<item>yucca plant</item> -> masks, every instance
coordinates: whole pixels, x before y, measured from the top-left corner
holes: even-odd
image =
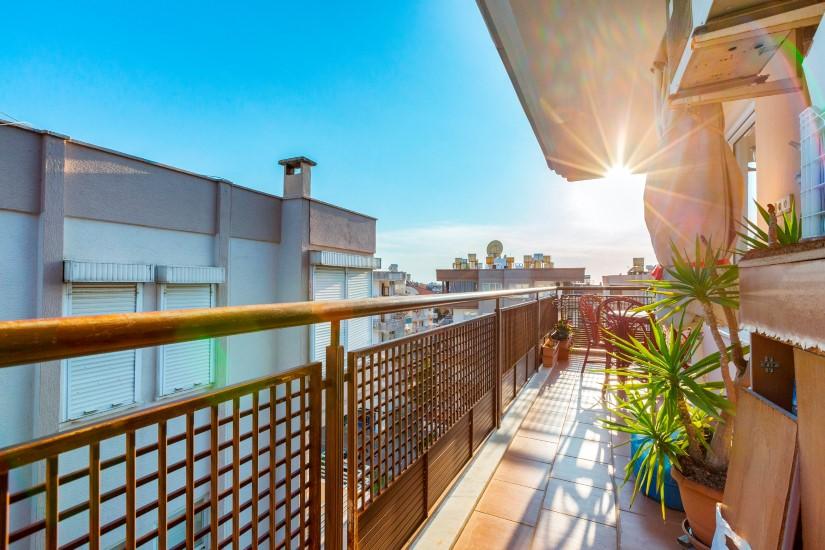
[[[793,197],[791,196],[789,209],[777,217],[776,244],[780,246],[798,243],[802,238],[802,226],[801,219],[797,214]],[[764,230],[751,220],[745,218],[743,222],[738,223],[744,231],[736,232],[748,248],[744,250],[737,250],[742,254],[752,249],[763,249],[771,247],[769,232]],[[768,228],[771,223],[771,213],[764,207],[754,200],[754,202],[760,215]]]
[[[686,251],[680,251],[671,243],[673,265],[665,270],[668,276],[665,280],[649,281],[649,291],[660,298],[655,302],[637,309],[656,313],[658,319],[664,320],[694,304],[698,304],[718,351],[718,363],[725,386],[727,397],[735,404],[737,387],[743,384],[747,366],[745,351],[740,339],[737,312],[739,305],[739,278],[738,267],[728,261],[728,252],[722,248],[715,248],[712,244],[697,237],[695,242],[694,261],[690,260]],[[717,470],[722,471],[726,469],[729,459],[732,440],[734,420],[732,414],[724,413],[721,429],[716,431],[709,463]],[[731,346],[725,345],[716,313],[716,307],[721,308],[728,330]],[[728,366],[732,358],[737,370],[737,377],[732,379]]]
[[[616,349],[612,352],[620,364],[631,365],[626,368],[607,369],[608,373],[617,375],[621,382],[611,387],[612,394],[624,397],[608,407],[614,419],[601,420],[607,428],[644,437],[644,442],[631,458],[625,472],[625,483],[638,466],[639,472],[634,484],[633,499],[640,490],[648,491],[653,485],[660,495],[664,495],[666,461],[681,470],[687,456],[694,466],[709,469],[707,443],[710,422],[719,420],[723,412],[731,409],[732,405],[721,393],[723,383],[704,380],[704,376],[718,368],[718,352],[692,362],[701,343],[702,322],[685,328],[683,315],[677,323],[672,323],[665,327],[659,322],[651,322],[651,339],[646,343],[631,337],[627,340],[611,335],[606,336]],[[662,499],[662,513],[664,518],[664,499]]]

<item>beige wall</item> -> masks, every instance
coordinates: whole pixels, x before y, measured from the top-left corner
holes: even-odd
[[[0,125],[0,209],[4,209],[37,214],[40,210],[41,148],[42,138],[39,134],[13,127]]]
[[[310,204],[310,220],[309,231],[310,245],[314,247],[338,249],[370,254],[375,253],[375,219],[314,200]]]

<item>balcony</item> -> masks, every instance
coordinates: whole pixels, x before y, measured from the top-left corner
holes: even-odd
[[[573,461],[597,459],[599,490],[614,495],[619,486],[611,477],[611,435],[594,424],[599,411],[593,399],[597,377],[589,364],[580,380],[581,357],[557,371],[540,368],[539,346],[561,314],[577,320],[575,296],[559,288],[547,288],[522,302],[467,321],[343,354],[339,323],[346,318],[488,299],[503,301],[526,290],[337,302],[285,304],[5,322],[0,326],[2,367],[21,364],[330,320],[333,338],[326,355],[325,379],[319,362],[303,365],[273,375],[144,408],[0,450],[0,546],[64,548],[154,545],[159,548],[321,547],[398,547],[421,538],[441,517],[455,483],[472,459],[502,450],[500,438],[520,426],[511,447],[482,481],[492,480],[477,505],[462,512],[471,519],[462,536],[460,524],[451,536],[465,545],[485,529],[477,519],[507,475],[530,476],[539,484],[556,454],[556,465],[543,495],[554,518],[553,491],[559,490],[556,471]],[[523,471],[511,464],[514,453],[538,453],[543,473]],[[522,524],[547,528],[534,520],[538,507],[531,504],[519,522],[520,538],[528,535]],[[557,497],[584,510],[593,503],[593,495],[565,495]],[[617,512],[608,505],[612,520],[595,519],[594,528],[615,532]],[[557,447],[544,436],[568,426],[572,429]]]

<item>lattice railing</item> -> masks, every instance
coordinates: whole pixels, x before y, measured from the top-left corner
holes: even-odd
[[[0,527],[12,548],[43,547],[60,549],[114,547],[132,548],[150,544],[157,548],[191,548],[201,544],[219,548],[239,548],[272,542],[272,547],[317,547],[320,540],[321,365],[310,364],[279,375],[267,377],[80,427],[54,436],[0,452],[0,489],[8,489],[5,513],[0,515],[9,522]],[[24,481],[43,478],[41,482]]]
[[[432,460],[431,453],[441,442],[448,439],[457,447],[448,451],[452,467],[437,474],[453,472],[468,459],[474,447],[472,421],[468,421],[477,405],[486,399],[491,401],[495,383],[496,363],[496,321],[492,314],[480,318],[349,353],[348,431],[349,435],[348,463],[351,510],[359,516],[355,522],[361,524],[361,532],[352,534],[367,547],[371,539],[367,534],[371,527],[381,523],[384,544],[402,543],[426,511],[433,496],[435,471],[429,482],[420,480],[413,489],[390,495],[407,473],[413,472],[411,479]],[[489,406],[482,424],[492,429],[494,409]],[[380,505],[382,509],[367,516],[370,509]]]

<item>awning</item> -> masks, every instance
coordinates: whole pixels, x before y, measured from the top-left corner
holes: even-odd
[[[600,178],[616,167],[642,174],[646,169],[646,163],[658,146],[653,106],[655,83],[650,68],[665,31],[666,21],[665,2],[661,0],[477,0],[488,27],[551,169],[571,181]]]

